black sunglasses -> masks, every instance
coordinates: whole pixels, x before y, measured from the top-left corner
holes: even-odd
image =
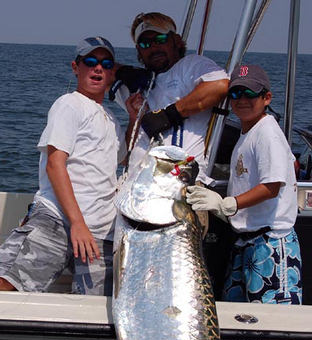
[[[263,89],[259,92],[255,92],[249,89],[234,89],[228,93],[228,97],[234,100],[237,100],[244,96],[249,99],[252,99],[257,98],[264,95],[267,91],[268,90]]]
[[[96,57],[92,56],[90,56],[82,58],[82,62],[88,67],[94,67],[98,65],[100,63],[103,68],[104,69],[112,69],[114,66],[114,61],[110,59],[105,58],[107,59],[98,60]]]
[[[154,43],[158,45],[159,45],[167,43],[169,35],[170,34],[159,34],[151,38],[144,38],[140,39],[138,43],[139,47],[143,49],[147,49],[151,47],[153,42]]]

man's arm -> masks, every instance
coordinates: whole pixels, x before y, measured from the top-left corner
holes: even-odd
[[[52,146],[48,145],[48,158],[46,170],[50,181],[54,190],[54,192],[62,208],[70,223],[71,236],[71,240],[73,247],[74,256],[77,258],[79,253],[83,262],[85,262],[87,255],[91,263],[95,255],[97,259],[101,256],[97,245],[85,222],[75,197],[73,189],[66,167],[66,161],[68,157],[67,153],[59,150]]]
[[[197,113],[208,109],[219,104],[227,95],[228,89],[229,80],[225,79],[213,81],[208,81],[202,82],[195,87],[188,95],[182,98],[175,103],[176,108],[182,117],[188,117]]]
[[[228,79],[220,79],[222,80],[210,81],[206,81],[199,84],[187,95],[176,102],[158,111],[149,112],[142,117],[142,127],[146,133],[150,138],[155,137],[161,132],[173,127],[177,127],[182,124],[184,119],[200,112],[211,108],[217,105],[220,101],[226,97],[228,89]]]

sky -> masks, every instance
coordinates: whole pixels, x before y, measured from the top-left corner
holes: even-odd
[[[130,27],[135,16],[140,12],[159,11],[171,16],[175,20],[180,32],[189,0],[49,0],[0,0],[1,5],[0,20],[0,42],[7,43],[23,43],[75,45],[84,37],[101,35],[109,39],[115,47],[134,47],[130,35]],[[288,44],[288,27],[290,7],[290,0],[272,0],[262,22],[248,51],[259,52],[286,53]],[[205,46],[207,50],[229,51],[241,17],[241,12],[246,0],[214,0],[210,17]],[[311,18],[312,10],[312,0],[301,0],[301,6],[298,51],[300,53],[312,54],[312,22]],[[198,5],[194,20],[194,25],[191,31],[187,45],[189,49],[196,49],[198,44],[199,30],[202,20],[202,16],[205,0],[198,0]]]

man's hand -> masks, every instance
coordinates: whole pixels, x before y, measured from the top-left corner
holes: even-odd
[[[73,247],[74,258],[78,258],[79,254],[80,254],[82,262],[85,264],[87,256],[91,264],[94,259],[94,254],[97,259],[101,258],[100,257],[100,252],[97,244],[87,226],[83,223],[71,224],[71,240]]]
[[[138,90],[142,92],[148,89],[153,77],[153,73],[143,68],[134,67],[129,65],[124,65],[117,70],[115,74],[115,80],[111,87],[109,91],[109,98],[112,102],[115,98],[115,95],[118,90],[121,86],[121,85],[125,85],[129,90],[130,94],[138,92]]]
[[[144,130],[149,137],[149,138],[156,137],[159,133],[164,131],[172,127],[176,128],[183,123],[184,118],[180,114],[176,108],[175,104],[171,104],[165,108],[157,111],[151,111],[146,113],[142,118],[141,125]]]
[[[141,93],[137,93],[137,94],[130,95],[130,96],[125,102],[127,110],[129,114],[129,120],[131,121],[135,121],[139,111],[141,108],[143,104],[144,100],[144,98]],[[147,104],[146,103],[145,106],[145,110],[147,106]]]
[[[136,122],[137,116],[143,104],[144,100],[144,99],[141,93],[135,93],[137,94],[130,95],[130,96],[125,102],[127,110],[129,114],[129,121],[128,126],[126,132],[126,140],[128,148],[132,148],[135,142],[139,130],[136,128],[135,134],[133,137],[133,130],[136,126]],[[148,106],[146,102],[143,110],[146,111]]]
[[[237,211],[237,202],[235,197],[227,197],[223,199],[219,194],[211,190],[198,186],[189,186],[187,188],[186,199],[187,203],[192,205],[192,210],[204,210],[211,211],[215,215],[226,222],[228,222],[227,217],[235,215]]]
[[[152,78],[152,72],[147,70],[143,68],[135,67],[127,65],[123,65],[125,66],[122,66],[116,71],[115,76],[116,80],[121,80],[123,84],[127,86],[130,92],[130,93],[134,93],[138,91],[138,90],[142,91],[146,90],[149,86]]]

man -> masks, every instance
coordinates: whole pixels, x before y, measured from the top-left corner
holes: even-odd
[[[188,188],[187,202],[191,204],[194,210],[206,210],[210,211],[220,218],[229,221],[237,234],[237,241],[233,249],[231,269],[225,287],[225,300],[239,302],[258,302],[276,304],[301,304],[302,300],[301,264],[300,247],[294,227],[297,214],[297,190],[294,166],[295,158],[282,131],[274,118],[266,113],[266,109],[270,104],[272,96],[268,77],[264,70],[256,65],[242,65],[235,68],[231,77],[229,92],[232,109],[240,120],[242,129],[240,138],[234,148],[231,159],[230,176],[228,187],[228,197],[223,198],[216,192],[196,186]]]
[[[129,166],[129,172],[141,160],[150,144],[150,139],[162,134],[164,145],[173,144],[183,147],[190,155],[194,156],[199,164],[199,174],[197,180],[207,184],[213,180],[207,176],[207,160],[204,156],[204,140],[212,107],[217,105],[227,94],[228,82],[228,76],[222,69],[211,60],[203,56],[193,55],[184,56],[186,48],[181,36],[176,33],[176,26],[173,20],[165,14],[153,13],[139,14],[132,23],[131,34],[137,48],[138,58],[144,65],[147,72],[154,72],[157,78],[148,94],[143,92],[143,96],[147,95],[147,101],[150,111],[143,116],[136,144],[132,151]],[[147,76],[140,70],[130,69],[126,66],[119,69],[116,73],[116,78],[124,82],[130,90],[134,91],[132,84],[140,84],[140,80]],[[127,103],[128,110],[137,112],[139,100],[141,94],[131,95]],[[130,93],[124,89],[119,94],[117,100],[122,106]],[[130,118],[133,122],[133,114]],[[136,105],[132,105],[135,101]]]
[[[213,61],[206,57],[193,54],[185,56],[186,47],[180,35],[176,33],[176,26],[173,19],[159,12],[153,13],[140,14],[134,19],[131,30],[131,34],[136,46],[139,61],[145,66],[145,70],[132,68],[128,66],[120,67],[116,73],[116,79],[127,85],[121,88],[116,97],[119,104],[128,110],[130,123],[133,127],[139,109],[146,97],[148,105],[147,111],[143,116],[136,141],[130,155],[128,171],[129,176],[136,171],[136,166],[140,163],[149,147],[152,139],[162,138],[165,145],[176,145],[182,147],[189,155],[194,156],[199,165],[199,173],[196,180],[198,184],[202,183],[207,185],[213,181],[207,174],[208,158],[204,158],[204,141],[212,108],[226,97],[229,82],[227,73]],[[198,212],[199,222],[205,236],[208,226],[208,212]],[[126,223],[122,216],[117,215],[116,228],[114,247],[118,247],[118,226]],[[215,275],[215,270],[209,268],[209,263],[207,262],[211,275]],[[149,82],[151,74],[155,76],[155,81]],[[138,89],[142,93],[135,93]]]
[[[126,153],[123,133],[114,115],[102,106],[105,91],[112,84],[115,53],[112,45],[103,37],[91,37],[81,41],[77,46],[76,58],[72,63],[72,68],[77,78],[77,90],[72,93],[66,94],[57,99],[49,111],[47,125],[41,136],[38,146],[41,153],[39,167],[39,189],[23,226],[16,228],[0,249],[0,290],[46,291],[67,266],[74,266],[73,292],[82,294],[111,295],[112,285],[112,247],[115,211],[113,200],[116,188],[116,171],[118,162],[124,158]]]

